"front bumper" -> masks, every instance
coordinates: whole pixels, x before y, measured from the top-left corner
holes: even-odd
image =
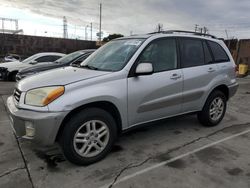
[[[236,93],[239,86],[239,85],[236,81],[235,83],[228,86],[229,90],[229,98],[233,97]]]
[[[15,104],[13,96],[10,96],[7,100],[7,106],[11,121],[12,126],[14,131],[15,131],[16,135],[25,139],[29,139],[39,144],[39,145],[48,146],[54,144],[59,128],[64,118],[67,114],[67,112],[40,112],[22,109],[17,108]],[[35,131],[34,136],[31,137],[26,135],[26,131],[25,124],[27,122],[32,123],[33,126]]]

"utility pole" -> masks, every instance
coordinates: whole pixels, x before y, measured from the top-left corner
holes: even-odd
[[[67,20],[65,16],[63,18],[63,38],[68,38],[67,24]]]
[[[100,3],[100,21],[99,25],[100,23],[99,28],[99,40],[101,43],[102,33],[101,35],[102,29],[102,3]]]
[[[207,34],[208,32],[208,28],[206,27],[204,27],[204,34]]]
[[[10,33],[14,34],[23,33],[23,30],[18,28],[18,19],[4,18],[0,17],[0,21],[2,22],[2,27],[0,29],[0,33]],[[8,25],[7,26],[11,24],[11,27],[13,22],[15,25],[15,29],[10,29],[6,28],[6,25]],[[5,25],[5,22],[10,23]]]
[[[199,31],[198,30],[198,26],[200,25],[196,24],[195,25],[195,32]]]
[[[91,31],[91,42],[92,40],[92,22],[90,23]]]
[[[88,38],[87,29],[89,27],[88,24],[85,28],[85,40],[89,39]]]

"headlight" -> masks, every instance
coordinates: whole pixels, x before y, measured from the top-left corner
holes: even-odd
[[[35,106],[45,106],[47,105],[62,95],[63,95],[64,91],[65,90],[63,86],[55,86],[51,87],[45,87],[41,88],[33,89],[27,92],[26,96],[25,97],[25,104]]]

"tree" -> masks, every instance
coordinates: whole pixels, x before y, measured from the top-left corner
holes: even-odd
[[[121,34],[111,34],[107,37],[103,38],[103,42],[108,42],[114,39],[119,38],[125,36]]]

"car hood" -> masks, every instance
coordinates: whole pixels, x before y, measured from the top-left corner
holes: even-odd
[[[24,91],[30,90],[30,89],[49,86],[61,85],[65,85],[76,82],[93,78],[101,76],[108,74],[111,74],[111,72],[101,71],[91,70],[82,68],[72,67],[63,67],[65,68],[60,68],[47,71],[25,78],[19,82],[17,86],[19,90]]]
[[[11,71],[18,70],[25,67],[31,66],[31,64],[26,63],[22,63],[18,61],[13,61],[15,62],[8,62],[0,65],[0,67],[3,67],[8,69],[8,71]]]
[[[19,71],[20,74],[23,74],[31,72],[37,72],[45,70],[49,70],[49,69],[54,67],[58,67],[59,64],[58,64],[54,62],[48,62],[44,63],[39,63],[38,65],[34,65],[26,68],[24,68],[20,70]]]

